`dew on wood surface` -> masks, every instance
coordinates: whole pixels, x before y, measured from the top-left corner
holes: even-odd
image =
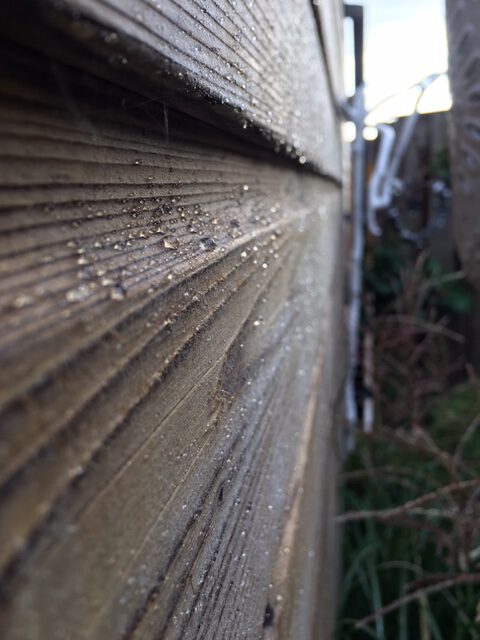
[[[177,250],[180,246],[180,242],[178,238],[171,236],[167,236],[163,238],[163,244],[166,249],[173,250]]]
[[[126,295],[126,289],[122,286],[123,285],[117,284],[110,289],[110,293],[109,294],[111,299],[117,301],[121,301],[125,299]]]
[[[216,246],[217,248],[217,244],[214,239],[207,237],[205,237],[200,239],[201,244],[204,250],[209,252],[215,250]]]
[[[66,299],[70,302],[80,302],[86,300],[92,292],[92,287],[87,284],[80,284],[79,286],[74,288],[70,290],[66,293]]]

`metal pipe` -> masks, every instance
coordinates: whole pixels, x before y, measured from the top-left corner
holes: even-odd
[[[365,162],[366,142],[363,136],[363,131],[365,118],[364,95],[363,87],[359,87],[354,100],[354,110],[357,133],[352,148],[353,182],[353,205],[352,209],[353,227],[353,243],[350,262],[350,304],[347,323],[348,339],[348,367],[345,398],[347,427],[347,450],[354,448],[355,432],[358,422],[358,415],[355,380],[358,362],[359,342],[359,332],[361,313],[363,263],[365,243]]]
[[[347,321],[348,353],[348,367],[345,391],[345,408],[347,428],[346,441],[347,450],[352,450],[355,443],[355,433],[358,422],[358,415],[355,380],[358,362],[359,340],[359,330],[361,314],[363,260],[365,241],[365,166],[366,142],[363,135],[365,120],[365,113],[363,61],[363,33],[364,15],[363,6],[357,5],[345,5],[345,16],[353,19],[354,25],[355,53],[355,72],[356,90],[351,111],[356,128],[356,136],[352,146],[353,187],[352,192],[352,223],[353,243],[350,261],[350,280],[349,284],[350,302]]]
[[[392,205],[395,188],[401,187],[398,177],[401,164],[411,143],[420,116],[419,109],[420,102],[425,92],[432,83],[443,74],[432,74],[416,85],[420,90],[413,113],[403,121],[397,137],[394,128],[388,125],[379,125],[378,129],[381,135],[381,140],[374,170],[370,182],[368,192],[368,221],[369,231],[375,236],[382,236],[382,231],[378,224],[376,214],[378,210],[387,209]]]
[[[355,71],[355,86],[358,87],[363,86],[364,82],[363,51],[364,53],[364,8],[362,5],[344,4],[344,14],[346,18],[350,18],[353,20],[354,32]]]
[[[378,223],[377,216],[377,210],[385,208],[391,204],[392,198],[392,185],[389,179],[389,168],[396,137],[395,129],[389,125],[379,125],[378,129],[380,136],[380,142],[375,167],[370,180],[368,191],[367,221],[369,230],[371,234],[378,237],[382,235],[382,230]]]

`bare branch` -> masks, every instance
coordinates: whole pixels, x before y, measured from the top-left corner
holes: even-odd
[[[414,592],[396,600],[357,622],[355,628],[360,628],[369,624],[377,619],[382,617],[413,601],[428,595],[448,589],[463,584],[473,584],[480,583],[480,574],[461,574],[454,577],[426,588],[418,590]]]
[[[463,456],[464,449],[466,445],[471,439],[475,434],[477,430],[480,426],[480,414],[478,414],[470,424],[464,433],[456,448],[455,452],[453,456],[453,463],[455,467],[457,467]]]
[[[381,510],[369,510],[349,512],[337,517],[337,522],[343,523],[356,521],[373,518],[381,520],[388,520],[403,514],[410,512],[427,503],[442,497],[448,496],[454,493],[462,492],[480,486],[480,479],[459,482],[445,486],[437,490],[409,501],[400,506],[389,509]]]

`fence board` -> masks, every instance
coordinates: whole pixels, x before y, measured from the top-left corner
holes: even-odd
[[[332,93],[336,102],[341,101],[345,96],[343,74],[342,57],[344,9],[342,0],[313,0],[313,3],[316,8],[326,64],[332,89]]]
[[[301,164],[310,164],[322,173],[340,179],[340,150],[336,109],[330,90],[313,5],[307,0],[286,0],[280,4],[269,1],[225,3],[211,0],[205,2],[166,0],[160,3],[147,0],[54,0],[39,3],[34,0],[15,0],[11,5],[1,30],[30,47],[34,46],[55,56],[156,100],[166,102],[257,141],[291,157]],[[328,32],[332,23],[326,25]]]
[[[480,162],[480,124],[478,116],[478,106],[480,94],[480,76],[478,71],[480,60],[480,53],[477,36],[477,30],[480,24],[480,9],[477,3],[470,0],[459,0],[455,3],[450,0],[446,3],[449,41],[450,79],[453,97],[453,108],[451,116],[450,144],[452,155],[451,163],[453,178],[453,205],[456,236],[460,257],[469,278],[476,288],[480,289],[480,262],[478,248],[480,229],[478,222],[478,211],[480,204],[479,174]]]
[[[0,307],[2,330],[0,337],[0,555],[1,583],[0,636],[9,640],[203,638],[266,637],[278,628],[281,637],[310,638],[314,619],[318,576],[311,554],[321,554],[325,457],[330,454],[331,408],[336,392],[332,371],[340,290],[337,280],[339,190],[330,182],[276,159],[248,143],[168,109],[164,119],[138,96],[10,47],[2,52],[0,67],[0,187]],[[310,594],[308,600],[299,593],[298,584]],[[313,461],[312,447],[321,455]]]

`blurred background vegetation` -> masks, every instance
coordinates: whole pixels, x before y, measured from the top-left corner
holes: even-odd
[[[460,270],[447,272],[426,245],[417,248],[402,242],[393,224],[387,222],[381,239],[370,242],[365,259],[362,364],[359,371],[359,406],[368,400],[373,403],[375,419],[370,428],[359,433],[355,450],[348,458],[342,478],[344,538],[343,543],[344,575],[340,597],[339,639],[372,638],[379,640],[465,640],[480,637],[479,615],[480,551],[480,381],[471,362],[468,329],[476,298]],[[436,155],[429,179],[441,174],[444,181],[449,179],[445,153]]]

